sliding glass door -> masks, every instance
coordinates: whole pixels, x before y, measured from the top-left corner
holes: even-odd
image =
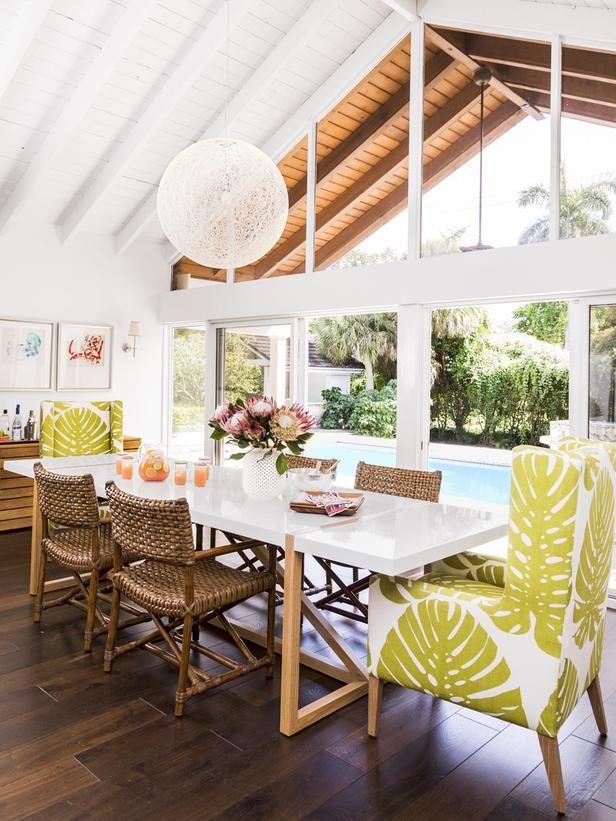
[[[171,327],[169,333],[169,361],[170,389],[167,435],[167,442],[170,455],[183,458],[191,458],[204,453],[206,433],[205,389],[206,385],[206,325],[201,325]]]
[[[588,308],[588,432],[590,438],[603,441],[616,442],[616,300],[612,303],[590,304]],[[610,585],[610,597],[616,599],[616,552],[615,554]]]
[[[257,395],[272,396],[280,405],[295,399],[294,379],[296,358],[295,349],[295,323],[291,320],[267,323],[218,326],[216,334],[217,360],[216,403],[233,402],[239,398],[245,399]],[[217,461],[227,461],[233,450],[233,445],[226,444],[217,454]],[[239,464],[231,460],[230,465]]]

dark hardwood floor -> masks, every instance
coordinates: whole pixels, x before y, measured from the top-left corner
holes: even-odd
[[[288,740],[278,732],[279,678],[268,681],[261,671],[189,701],[183,720],[173,719],[175,671],[143,651],[119,659],[111,676],[102,672],[102,640],[90,656],[81,652],[83,616],[71,607],[44,612],[41,626],[31,623],[31,599],[26,593],[29,531],[0,536],[0,818],[52,819],[292,819],[309,818],[336,821],[363,819],[538,819],[555,817],[534,733],[402,688],[386,687],[380,738],[371,742],[366,735],[366,699]],[[616,612],[608,617],[602,681],[612,736],[600,740],[586,698],[581,701],[561,732],[561,750],[571,818],[601,821],[616,819]],[[302,680],[303,698],[315,698],[335,686],[324,677],[306,670]],[[336,619],[337,626],[361,649],[364,628],[348,620]],[[244,604],[240,616],[258,624],[263,609],[258,601],[251,610]],[[308,628],[303,643],[318,652],[324,645]],[[206,634],[209,644],[221,643],[224,635],[214,629]]]

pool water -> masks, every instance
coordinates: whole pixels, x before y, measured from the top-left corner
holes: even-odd
[[[439,459],[429,459],[429,470],[441,470],[443,474],[441,491],[442,495],[457,496],[497,504],[508,504],[511,468],[504,466]],[[306,452],[308,456],[325,459],[339,458],[338,475],[354,476],[359,461],[386,466],[395,466],[395,451],[383,448],[365,448],[357,445],[337,444],[333,446],[309,446]]]

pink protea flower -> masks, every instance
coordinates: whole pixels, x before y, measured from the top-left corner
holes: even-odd
[[[253,417],[257,417],[267,419],[273,416],[277,409],[276,403],[273,398],[265,397],[253,397],[247,401],[247,410]]]
[[[250,423],[250,419],[246,410],[244,408],[236,411],[227,419],[223,422],[219,423],[221,428],[228,434],[232,436],[239,436],[244,434]]]
[[[229,403],[228,401],[219,405],[215,410],[213,417],[214,421],[221,425],[229,419],[231,415],[231,412],[229,408]]]
[[[311,414],[300,405],[296,403],[289,407],[281,407],[273,416],[270,427],[271,433],[276,437],[283,441],[296,441],[298,437],[307,432],[315,425],[315,421]]]
[[[254,440],[258,440],[262,438],[265,432],[262,426],[254,419],[250,419],[248,423],[244,429],[243,434],[247,439]]]

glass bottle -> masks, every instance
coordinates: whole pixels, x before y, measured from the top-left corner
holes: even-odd
[[[14,418],[11,431],[11,437],[12,441],[21,441],[22,437],[22,423],[20,413],[20,405],[17,403],[16,408],[15,416]]]
[[[11,431],[10,418],[6,408],[0,418],[0,439],[9,439]]]
[[[30,410],[28,418],[26,423],[25,428],[24,436],[27,441],[32,441],[36,440],[37,436],[37,421],[34,414],[34,410]]]

